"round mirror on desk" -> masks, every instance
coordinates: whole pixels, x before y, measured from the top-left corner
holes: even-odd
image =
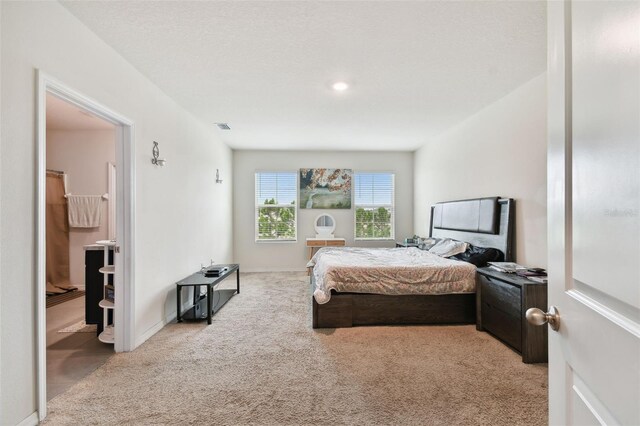
[[[316,218],[315,222],[316,238],[334,238],[333,233],[335,229],[335,219],[331,215],[327,214],[321,214]]]

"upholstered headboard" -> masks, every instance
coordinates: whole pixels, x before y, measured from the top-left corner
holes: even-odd
[[[433,227],[437,229],[443,229],[485,233],[494,234],[498,233],[499,208],[498,201],[499,197],[492,197],[437,203],[433,208]]]
[[[494,197],[452,201],[438,203],[431,207],[430,230],[430,237],[450,238],[471,243],[472,245],[495,248],[500,250],[504,253],[506,261],[512,261],[515,256],[513,252],[515,203],[513,199]]]

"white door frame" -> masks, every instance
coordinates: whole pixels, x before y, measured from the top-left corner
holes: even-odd
[[[113,194],[117,194],[117,181],[116,177],[117,171],[116,164],[109,162],[107,167],[108,169],[107,173],[108,191],[109,196],[108,205],[108,214],[107,239],[116,239],[116,218],[117,212],[116,208],[117,200],[113,196]]]
[[[135,348],[134,327],[134,276],[135,175],[134,125],[132,121],[38,70],[37,75],[37,261],[36,275],[37,326],[37,362],[38,414],[40,421],[46,417],[46,250],[45,242],[46,220],[45,210],[46,206],[46,97],[48,93],[83,109],[92,114],[116,125],[116,162],[117,166],[116,191],[117,214],[116,235],[120,252],[114,253],[115,272],[114,281],[115,293],[120,296],[116,298],[114,313],[115,341],[115,352],[131,351]]]

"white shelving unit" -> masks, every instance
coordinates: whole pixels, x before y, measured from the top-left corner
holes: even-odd
[[[107,265],[109,266],[105,266],[99,269],[99,272],[105,274],[115,274],[115,266],[113,265]]]
[[[99,306],[104,309],[114,309],[114,303],[105,299],[104,299],[99,302]]]
[[[109,324],[108,321],[109,316],[108,314],[109,310],[113,310],[115,306],[113,302],[104,299],[99,302],[99,306],[103,309],[103,330],[98,337],[101,342],[109,344],[113,344],[115,339],[113,324]],[[116,244],[115,240],[100,240],[95,243],[97,244],[105,246],[104,253],[104,266],[98,270],[104,275],[104,286],[108,285],[108,276],[114,274],[115,274],[115,265],[109,265],[109,248],[115,246]],[[104,297],[106,297],[106,286],[103,290]]]
[[[98,337],[99,340],[104,343],[109,344],[114,344],[114,329],[113,325],[109,325],[105,326],[103,331]]]

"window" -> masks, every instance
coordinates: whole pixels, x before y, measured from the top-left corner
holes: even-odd
[[[355,183],[354,187],[355,201],[355,238],[360,240],[365,239],[394,239],[394,173],[355,173]]]
[[[256,241],[295,241],[297,237],[296,204],[297,190],[297,172],[260,172],[255,174],[256,226]]]

